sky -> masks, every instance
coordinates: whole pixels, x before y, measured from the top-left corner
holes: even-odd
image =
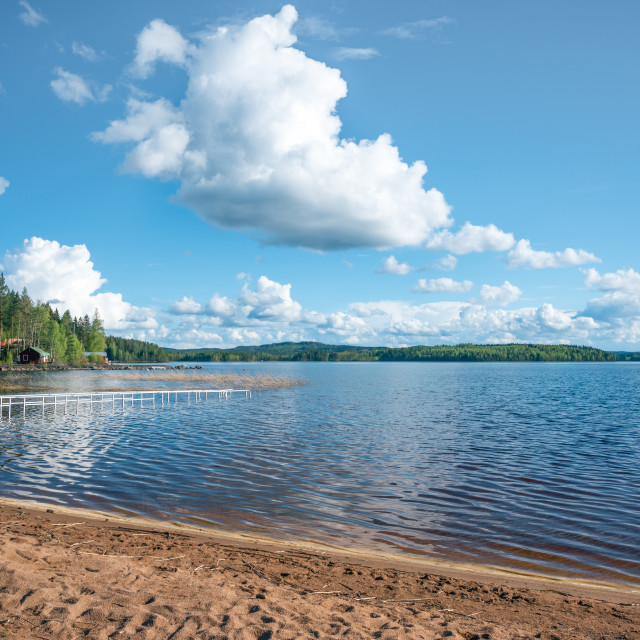
[[[307,0],[291,5],[267,1],[144,0],[91,3],[81,0],[4,0],[0,6],[0,266],[10,287],[76,316],[99,310],[108,333],[147,340],[169,347],[219,347],[312,339],[330,344],[387,345],[530,342],[584,344],[609,349],[640,350],[640,157],[640,5],[635,0],[607,2],[569,0],[565,2],[351,1],[336,3]]]

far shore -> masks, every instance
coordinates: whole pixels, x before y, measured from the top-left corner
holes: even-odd
[[[482,638],[505,640],[512,638],[640,638],[640,592],[596,585],[515,575],[479,567],[466,568],[331,548],[299,542],[282,542],[238,534],[222,534],[165,523],[0,498],[0,632],[4,638],[46,637],[76,638],[136,637],[145,638],[296,638],[300,637],[397,638]]]

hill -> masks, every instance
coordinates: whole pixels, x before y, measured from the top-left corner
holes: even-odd
[[[215,362],[244,361],[424,361],[457,362],[517,361],[521,362],[540,361],[612,361],[616,359],[615,354],[591,347],[564,345],[517,344],[495,345],[482,345],[464,344],[452,346],[416,346],[400,348],[351,346],[347,345],[332,345],[315,342],[286,342],[252,346],[241,346],[228,349],[209,348],[205,349],[164,349],[170,361]]]

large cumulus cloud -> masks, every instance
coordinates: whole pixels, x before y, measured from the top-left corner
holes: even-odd
[[[346,96],[347,86],[339,71],[310,58],[294,46],[296,39],[291,30],[297,18],[296,10],[287,4],[278,14],[261,16],[241,26],[220,28],[200,36],[196,42],[187,42],[175,28],[156,19],[140,33],[133,69],[140,77],[149,75],[159,61],[185,67],[189,83],[184,97],[176,107],[166,100],[130,100],[126,118],[112,122],[105,131],[94,134],[94,139],[107,143],[128,143],[131,147],[124,163],[125,170],[151,177],[179,179],[178,201],[196,211],[206,221],[224,228],[256,232],[269,242],[325,250],[353,247],[393,247],[425,243],[435,231],[451,225],[450,208],[440,191],[424,188],[423,180],[427,170],[425,162],[405,163],[387,133],[373,140],[349,140],[340,138],[341,122],[335,111],[338,101]]]

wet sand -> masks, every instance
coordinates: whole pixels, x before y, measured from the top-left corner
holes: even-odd
[[[257,640],[305,638],[405,638],[487,640],[582,638],[595,640],[640,639],[640,593],[567,582],[542,580],[422,563],[418,565],[391,558],[325,550],[297,544],[262,541],[241,536],[210,535],[160,523],[134,521],[64,509],[0,500],[0,637],[10,639],[61,638],[246,639]]]

